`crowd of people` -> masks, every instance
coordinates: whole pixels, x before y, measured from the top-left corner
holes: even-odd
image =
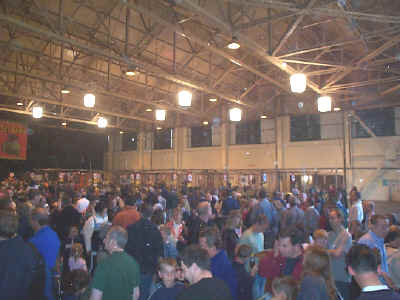
[[[177,190],[162,183],[151,185],[123,185],[108,183],[80,187],[72,182],[60,182],[43,179],[38,182],[27,176],[20,178],[11,177],[1,181],[0,198],[0,283],[1,299],[126,300],[190,300],[194,299],[237,300],[301,300],[400,299],[400,230],[395,213],[388,215],[376,214],[373,201],[363,201],[355,186],[347,196],[346,191],[331,185],[327,191],[314,187],[302,190],[294,186],[289,193],[276,192],[269,194],[263,186],[233,187],[229,185],[215,189],[203,189],[184,185]]]

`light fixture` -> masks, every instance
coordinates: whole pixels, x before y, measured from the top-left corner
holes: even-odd
[[[336,107],[335,106],[334,111],[339,112],[337,111],[341,111],[341,108],[340,107]]]
[[[19,101],[15,104],[18,106],[22,106],[25,104],[21,101]]]
[[[282,66],[283,69],[286,69],[287,67],[287,63],[286,62],[282,62],[281,66]]]
[[[155,112],[155,116],[157,121],[165,121],[166,117],[166,110],[161,109],[157,109]]]
[[[102,117],[101,116],[98,120],[97,124],[99,128],[106,128],[108,124],[108,120],[106,118]]]
[[[150,108],[148,108],[144,111],[148,112],[152,112],[152,109]]]
[[[118,133],[123,134],[124,134],[124,131],[121,131]]]
[[[240,45],[237,38],[233,36],[231,41],[230,42],[227,46],[228,48],[232,50],[236,50],[240,48]]]
[[[135,76],[138,72],[138,71],[137,67],[130,67],[125,71],[125,75],[128,76]]]
[[[217,98],[209,98],[209,101],[212,102],[217,102]]]
[[[32,114],[33,118],[42,118],[43,114],[43,108],[40,106],[34,106],[32,109]]]
[[[321,112],[330,112],[332,109],[332,100],[330,96],[320,96],[317,101],[318,107],[318,111]]]
[[[241,118],[242,110],[238,108],[233,108],[229,110],[230,121],[232,121],[237,122],[241,120]]]
[[[208,125],[209,124],[208,121],[203,121],[203,125]]]
[[[263,114],[263,116],[262,114],[260,118],[263,119],[267,119],[267,115]]]
[[[291,91],[295,93],[302,93],[305,91],[307,82],[306,75],[301,73],[298,73],[291,75],[290,79]]]
[[[62,86],[61,93],[63,94],[67,94],[71,93],[70,89],[68,87],[64,86],[63,88]]]
[[[185,107],[189,107],[191,106],[192,94],[192,93],[186,90],[185,90],[178,92],[178,101],[179,105]]]
[[[161,130],[163,128],[161,126],[157,126],[156,128],[157,130]]]
[[[65,121],[64,121],[60,124],[63,126],[67,126],[67,122]]]
[[[133,138],[135,137],[131,138],[131,142],[135,142],[135,138]]]
[[[91,93],[87,93],[86,95],[85,93],[84,100],[84,106],[89,108],[93,108],[95,105],[95,95]]]

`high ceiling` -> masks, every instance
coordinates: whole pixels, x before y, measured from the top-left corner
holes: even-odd
[[[227,109],[236,105],[244,110],[244,119],[257,119],[264,113],[272,117],[283,114],[316,112],[316,100],[319,95],[329,94],[333,99],[335,107],[350,109],[399,105],[400,87],[400,1],[386,0],[157,0],[1,0],[0,8],[0,110],[30,114],[33,105],[42,104],[46,117],[93,125],[101,115],[107,117],[111,128],[148,130],[156,126],[153,109],[160,108],[167,109],[167,119],[162,126],[193,126],[217,118],[225,120]],[[307,75],[307,90],[302,95],[290,92],[289,76],[302,71]],[[177,104],[177,92],[185,88],[193,93],[192,108],[184,109]],[[92,91],[96,96],[95,108],[83,107],[83,95]],[[235,37],[242,47],[231,51],[226,45]],[[127,77],[125,71],[134,67],[137,72],[135,76]],[[70,89],[71,94],[60,94],[63,87]],[[217,98],[218,102],[210,102],[209,98]],[[24,105],[16,106],[20,100]]]

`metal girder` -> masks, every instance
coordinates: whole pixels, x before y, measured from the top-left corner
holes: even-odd
[[[355,66],[359,67],[362,64],[370,61],[388,49],[400,42],[400,35],[398,35],[398,36],[388,41],[382,45],[378,48],[372,51],[367,55],[362,58],[356,62]],[[352,69],[349,69],[337,74],[332,75],[327,81],[322,90],[326,90],[334,84],[348,75],[352,72]]]
[[[375,138],[377,137],[376,135],[365,123],[355,112],[356,111],[351,111],[352,116],[358,121],[363,128],[367,131],[370,136]]]
[[[277,56],[276,55],[280,50],[286,42],[290,36],[294,33],[298,26],[303,20],[305,16],[305,11],[313,6],[318,0],[310,0],[304,10],[304,12],[301,12],[300,16],[298,16],[294,22],[290,25],[288,30],[287,31],[282,37],[278,44],[275,48],[272,53],[273,56]]]
[[[118,55],[113,55],[103,50],[84,44],[80,42],[60,35],[56,33],[50,32],[33,26],[2,14],[0,14],[0,21],[3,21],[21,28],[27,31],[44,36],[48,38],[54,39],[59,41],[68,43],[83,50],[96,55],[107,58],[126,63],[128,59]],[[209,93],[214,94],[224,99],[237,104],[246,105],[246,104],[241,102],[234,97],[233,96],[229,96],[216,90],[210,88],[206,86],[197,84],[189,81],[183,77],[177,75],[173,75],[169,74],[163,70],[159,69],[155,70],[153,65],[153,70],[149,70],[149,64],[146,69],[150,72],[152,76],[162,78],[175,83],[193,88],[202,91]],[[175,110],[183,112],[183,110],[175,109]]]
[[[398,84],[381,92],[380,95],[383,96],[390,94],[396,91],[400,90],[400,84]]]
[[[227,0],[227,1],[241,5],[256,7],[261,8],[276,8],[293,12],[300,12],[304,9],[298,7],[294,1],[292,3],[274,0]],[[365,20],[372,22],[400,24],[400,17],[396,16],[383,15],[377,14],[366,13],[354,11],[348,11],[348,15],[355,19]],[[304,12],[304,13],[308,15],[319,16],[343,17],[342,12],[338,9],[327,8],[321,7],[311,8]],[[180,0],[181,2],[184,0]]]
[[[243,47],[247,48],[255,54],[274,65],[280,69],[284,72],[290,75],[296,73],[296,70],[289,66],[283,66],[280,60],[276,57],[268,55],[268,51],[246,35],[241,33],[237,33],[236,36],[242,43]],[[227,34],[231,33],[231,26],[221,20],[217,17],[195,3],[191,0],[181,0],[182,4],[192,10],[196,13],[206,18]],[[288,87],[288,85],[284,85],[276,80],[268,76],[264,76],[263,73],[248,65],[238,61],[243,68],[247,69],[251,72],[258,76],[263,78],[279,87],[285,91],[293,95]],[[310,88],[316,92],[321,94],[321,91],[317,84],[309,80],[308,79],[307,84]],[[211,46],[210,49],[218,54],[227,58],[231,60],[235,61],[235,58],[218,49],[214,50]]]

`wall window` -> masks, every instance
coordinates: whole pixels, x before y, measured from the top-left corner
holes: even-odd
[[[261,142],[261,135],[260,120],[256,120],[258,121],[249,122],[245,122],[236,124],[235,140],[235,144],[241,144],[239,145],[248,144],[260,144]]]
[[[361,120],[374,132],[376,136],[392,136],[396,135],[395,130],[395,110],[392,108],[384,108],[382,109],[373,109],[360,111],[356,111],[356,113]],[[352,137],[358,138],[371,137],[368,133],[358,121],[354,118],[352,118]]]
[[[212,146],[212,131],[211,126],[201,126],[199,127],[192,127],[191,130],[191,137],[190,141],[191,141],[190,147],[207,147]]]
[[[126,132],[121,135],[122,137],[122,151],[136,151],[137,149],[137,134],[135,133]]]
[[[154,149],[156,150],[169,149],[173,149],[173,138],[174,130],[169,128],[170,129],[164,129],[155,131],[154,134]]]
[[[296,115],[290,117],[290,135],[291,141],[304,141],[319,140],[321,139],[320,120],[320,115],[317,114],[313,115]]]

